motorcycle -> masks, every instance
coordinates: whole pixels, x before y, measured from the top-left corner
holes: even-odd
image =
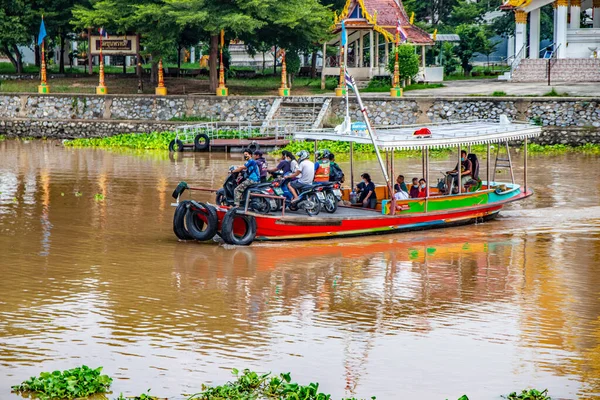
[[[322,205],[326,212],[331,213],[336,213],[338,206],[338,202],[342,200],[342,194],[339,182],[315,182],[315,185],[320,185],[323,189],[324,197],[321,201]]]
[[[216,192],[216,204],[220,205],[233,206],[234,204],[234,190],[239,184],[245,180],[243,173],[233,173],[234,167],[230,167],[230,173],[223,185],[223,187]],[[277,204],[275,200],[267,198],[250,196],[249,199],[248,209],[263,214],[267,214],[274,208],[276,208]],[[245,206],[246,197],[248,192],[269,195],[273,195],[273,191],[270,183],[258,183],[247,188],[242,197],[241,207]]]
[[[318,215],[321,210],[321,204],[325,199],[325,195],[323,192],[323,188],[316,185],[305,185],[298,193],[299,200],[293,203],[292,204],[293,195],[289,190],[287,185],[289,180],[282,176],[282,172],[278,171],[272,175],[280,177],[276,179],[271,183],[274,195],[286,197],[285,204],[290,211],[297,211],[298,209],[302,209],[310,216]],[[277,201],[279,203],[277,209],[280,210],[283,205],[281,202]]]

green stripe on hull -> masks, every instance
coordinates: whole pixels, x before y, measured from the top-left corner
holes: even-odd
[[[476,194],[433,197],[428,200],[427,209],[428,212],[450,210],[452,209],[463,208],[488,204],[488,193],[474,193]],[[425,212],[425,200],[418,201],[412,201],[407,203],[411,209],[402,212],[402,214],[409,213],[421,213]]]

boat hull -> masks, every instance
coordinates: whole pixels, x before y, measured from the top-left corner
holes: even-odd
[[[395,215],[384,215],[376,211],[340,207],[337,213],[323,216],[309,217],[301,214],[271,215],[263,215],[251,213],[255,218],[257,227],[256,240],[268,241],[279,240],[298,240],[361,236],[393,233],[440,228],[481,222],[495,218],[503,207],[510,202],[520,200],[530,196],[532,191],[522,192],[517,188],[507,193],[488,192],[483,200],[478,196],[470,196],[456,197],[453,202],[443,198],[446,208],[439,204],[427,204],[436,211],[419,212],[408,209]],[[220,221],[228,209],[219,208],[218,212]],[[415,202],[413,209],[420,209],[419,203]]]

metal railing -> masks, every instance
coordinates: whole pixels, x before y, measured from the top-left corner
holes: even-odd
[[[553,65],[556,63],[559,48],[560,48],[561,44],[560,44],[551,52],[549,60],[548,58],[547,71],[548,86],[552,85],[551,84],[551,74]]]
[[[527,50],[529,49],[529,46],[524,45],[520,50],[515,56],[511,64],[511,78],[515,71],[518,67],[520,63],[523,58],[526,58],[527,54]]]

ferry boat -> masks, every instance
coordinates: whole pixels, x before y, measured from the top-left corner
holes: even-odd
[[[227,243],[237,245],[249,245],[255,240],[268,241],[333,238],[403,232],[426,229],[447,227],[491,220],[509,203],[526,199],[534,193],[527,185],[527,139],[541,135],[541,127],[526,123],[512,122],[502,115],[499,121],[479,121],[391,127],[373,130],[358,91],[354,88],[359,106],[364,116],[365,134],[351,130],[348,112],[345,123],[336,129],[309,130],[295,133],[294,139],[314,141],[316,150],[318,141],[322,140],[350,142],[350,188],[341,189],[344,205],[340,205],[335,213],[311,216],[298,212],[283,211],[275,213],[261,214],[240,208],[233,208],[191,201],[186,205],[188,211],[179,211],[179,218],[189,211],[193,217],[186,222],[198,225],[194,227],[203,231],[212,230],[206,235],[202,234],[202,239],[211,238],[217,234]],[[487,146],[485,180],[479,178],[478,183],[465,192],[462,185],[457,185],[456,191],[443,192],[430,183],[430,149],[456,148],[460,167],[461,150],[482,144]],[[376,188],[377,198],[382,199],[375,210],[349,205],[350,193],[354,186],[353,153],[354,143],[373,144],[386,184]],[[398,150],[422,150],[423,175],[427,183],[425,197],[400,200],[394,200],[390,175],[394,176],[394,153]],[[523,143],[523,163],[524,171],[522,185],[515,181],[508,144],[515,141]],[[511,182],[495,182],[495,173],[498,168],[510,169]],[[496,158],[493,168],[491,164],[491,144],[496,144]],[[458,182],[461,182],[461,171],[458,171]],[[500,152],[501,147],[505,149],[505,155]],[[382,151],[386,156],[384,162]],[[190,188],[207,191],[201,188]]]

